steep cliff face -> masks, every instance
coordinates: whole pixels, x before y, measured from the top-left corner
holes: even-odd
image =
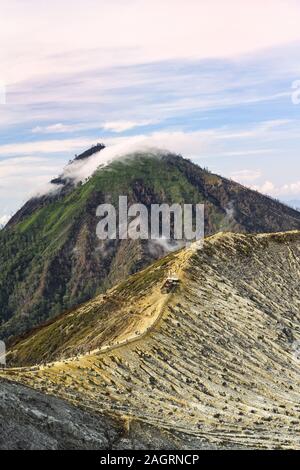
[[[76,405],[111,414],[129,425],[138,421],[162,429],[188,434],[194,439],[203,439],[211,445],[258,448],[300,448],[299,411],[299,389],[300,294],[298,289],[300,278],[300,232],[262,235],[219,234],[207,239],[202,249],[195,245],[167,256],[109,291],[22,339],[14,345],[8,355],[9,364],[17,367],[0,372],[3,377],[65,399]],[[163,288],[170,270],[178,277],[179,285],[175,290],[166,292]]]
[[[114,162],[99,170],[83,184],[65,186],[55,197],[46,196],[29,201],[12,220],[7,228],[0,232],[0,255],[1,261],[0,284],[0,338],[5,339],[27,331],[31,328],[85,301],[102,292],[127,276],[141,269],[166,253],[162,246],[144,241],[121,240],[101,241],[96,237],[96,208],[100,203],[109,202],[117,206],[119,195],[128,195],[128,203],[141,202],[149,206],[153,203],[205,203],[205,222],[206,236],[222,230],[241,232],[263,232],[282,231],[300,228],[300,213],[224,178],[211,174],[179,156],[168,154],[159,156],[150,154],[136,154],[129,158]],[[87,155],[80,161],[88,162],[91,157]]]

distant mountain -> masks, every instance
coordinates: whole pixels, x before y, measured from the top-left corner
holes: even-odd
[[[106,293],[63,315],[16,342],[8,353],[8,364],[25,368],[0,371],[0,376],[66,400],[90,413],[99,413],[118,419],[127,433],[139,423],[152,426],[170,433],[176,438],[180,449],[186,444],[180,433],[188,433],[196,448],[216,445],[228,448],[300,449],[299,408],[300,393],[299,388],[300,292],[299,287],[300,231],[288,233],[249,235],[223,233],[207,238],[201,251],[194,245],[171,254],[124,281]],[[176,288],[166,291],[164,287],[171,270],[180,282]]]
[[[138,271],[166,253],[163,247],[147,241],[120,240],[100,241],[96,236],[96,227],[98,220],[95,214],[98,205],[105,202],[117,203],[119,195],[128,195],[128,203],[139,202],[148,205],[155,203],[205,203],[205,226],[206,236],[221,231],[244,232],[274,232],[300,229],[300,213],[280,203],[229,180],[214,174],[177,155],[166,153],[159,156],[148,152],[135,154],[121,160],[116,160],[97,170],[89,179],[76,184],[71,179],[59,182],[59,191],[32,199],[12,217],[5,229],[0,232],[0,257],[1,261],[0,282],[0,338],[6,338],[20,334],[68,309],[88,300],[96,294],[104,291],[129,275]],[[92,150],[92,156],[88,155],[75,165],[88,163],[96,155]],[[98,151],[103,152],[103,146]]]
[[[298,200],[290,200],[286,202],[286,204],[295,209],[299,211],[300,211],[300,199]]]

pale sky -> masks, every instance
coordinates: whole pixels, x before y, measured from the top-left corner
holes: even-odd
[[[0,169],[0,223],[23,203],[32,191],[59,173],[68,160],[94,143],[103,141],[106,145],[144,143],[175,151],[214,171],[284,200],[300,199],[299,127],[300,117],[300,53],[300,2],[295,0],[266,0],[262,1],[236,0],[59,0],[46,1],[36,0],[0,0]]]

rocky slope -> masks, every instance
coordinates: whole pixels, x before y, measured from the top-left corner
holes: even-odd
[[[138,421],[129,430],[123,426],[123,422],[100,414],[93,414],[80,409],[61,399],[40,393],[26,387],[1,380],[0,385],[0,450],[117,450],[128,449],[132,450],[141,449],[213,449],[219,447],[213,446],[202,439],[193,438],[189,435],[163,430]]]
[[[114,162],[99,170],[88,180],[76,186],[62,175],[57,183],[64,187],[55,195],[30,200],[11,220],[7,227],[0,231],[0,257],[1,261],[0,284],[0,339],[7,339],[25,332],[62,312],[92,298],[95,294],[103,292],[127,276],[145,267],[165,253],[162,246],[144,241],[125,240],[104,242],[97,239],[96,232],[97,218],[95,214],[97,206],[104,202],[111,202],[117,205],[119,195],[127,195],[129,204],[139,202],[149,205],[153,203],[205,203],[205,226],[207,236],[222,230],[241,232],[263,232],[282,231],[300,228],[300,213],[279,203],[228,180],[215,175],[176,155],[136,154],[129,158]],[[81,164],[89,161],[99,149],[96,147],[76,158]],[[103,150],[100,144],[100,155]]]
[[[121,438],[123,431],[117,423],[108,417],[94,416],[71,405],[63,400],[48,396],[27,388],[1,380],[0,385],[0,450],[23,450],[46,449],[50,450],[63,449],[104,449],[111,448],[116,441]]]
[[[6,379],[24,384],[51,395],[56,395],[91,412],[105,412],[121,421],[127,429],[139,423],[190,435],[192,439],[201,439],[210,445],[258,448],[300,448],[299,398],[300,367],[298,347],[300,338],[300,294],[298,289],[300,277],[300,232],[291,232],[269,235],[218,234],[206,240],[203,250],[195,245],[171,255],[132,277],[106,294],[63,316],[55,322],[36,331],[13,346],[9,356],[10,364],[16,367],[0,372]],[[170,270],[180,278],[180,287],[174,292],[166,292],[162,288]]]

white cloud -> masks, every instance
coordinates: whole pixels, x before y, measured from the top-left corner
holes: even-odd
[[[176,153],[181,153],[186,156],[191,156],[193,153],[198,155],[204,152],[209,147],[212,135],[214,135],[214,131],[203,131],[201,132],[188,133],[180,132],[155,132],[148,135],[138,135],[130,137],[123,137],[105,139],[107,147],[85,160],[77,160],[66,166],[63,171],[64,177],[72,179],[77,182],[83,181],[94,173],[99,166],[105,165],[115,159],[120,158],[136,151],[146,151],[158,154],[164,151],[172,151]],[[31,191],[30,195],[39,195],[44,194],[49,190],[54,190],[53,185],[45,185],[46,182],[42,174],[40,178],[36,178],[35,188]],[[10,171],[13,173],[13,168],[17,161],[12,161],[12,165],[5,166],[6,172]],[[48,149],[52,146],[51,141],[46,143]],[[6,163],[12,160],[7,158]],[[65,141],[62,141],[62,145],[65,145]],[[28,167],[20,171],[26,171]],[[0,153],[4,150],[0,148]],[[39,169],[38,164],[35,169]],[[17,149],[21,151],[21,147]]]
[[[94,173],[99,166],[105,166],[116,158],[120,158],[139,150],[146,150],[157,153],[161,152],[151,142],[151,140],[142,136],[137,136],[135,137],[122,140],[118,140],[109,146],[85,160],[77,160],[66,166],[63,172],[64,177],[72,179],[77,182],[79,181],[83,181]]]
[[[276,190],[274,183],[273,183],[270,181],[265,181],[262,185],[258,186],[256,185],[252,186],[253,188],[264,194],[273,195],[275,195],[277,191]]]
[[[4,215],[0,216],[0,228],[6,225],[10,218],[10,216],[6,214],[7,215]]]
[[[211,129],[203,131],[194,131],[190,132],[178,131],[160,131],[126,137],[114,137],[104,139],[107,146],[104,150],[96,153],[87,160],[81,160],[75,161],[70,165],[66,166],[64,170],[64,176],[79,181],[83,181],[94,173],[94,172],[100,165],[104,165],[116,158],[118,158],[137,151],[143,151],[158,152],[169,151],[177,154],[181,154],[186,157],[198,159],[205,158],[215,154],[216,150],[221,147],[223,137],[227,140],[228,129]],[[248,153],[261,154],[267,149],[248,151]],[[244,153],[240,150],[239,155]]]
[[[61,165],[58,161],[51,158],[32,156],[24,157],[8,158],[4,160],[0,160],[0,198],[3,211],[5,215],[9,213],[14,213],[17,208],[27,200],[34,188],[36,188],[47,183],[61,171]]]
[[[120,133],[137,127],[146,126],[155,123],[159,121],[149,120],[143,120],[141,121],[113,121],[104,123],[101,127],[106,130],[112,131],[118,133]]]
[[[69,124],[58,123],[44,126],[36,126],[30,131],[34,134],[55,134],[72,133],[85,130],[90,130],[103,128],[100,124],[92,122],[87,123],[83,123]]]
[[[37,126],[32,129],[32,133],[43,134],[54,133],[58,133],[73,132],[76,130],[78,130],[78,126],[75,126],[59,123],[55,124],[54,124],[46,126]]]
[[[263,183],[264,184],[251,186],[254,189],[264,194],[267,194],[276,197],[285,197],[300,196],[300,181],[293,182],[284,184],[285,185],[277,185],[272,182],[267,180]]]
[[[48,181],[43,184],[38,185],[35,189],[31,190],[28,194],[28,198],[40,197],[48,194],[57,193],[63,188],[63,185],[59,185],[53,184]]]

